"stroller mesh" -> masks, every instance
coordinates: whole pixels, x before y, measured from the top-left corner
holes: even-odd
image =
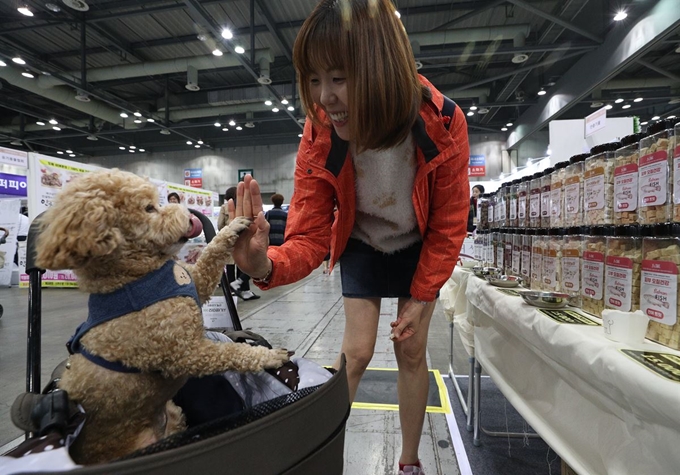
[[[314,393],[322,384],[290,393],[270,400],[247,409],[241,412],[199,425],[177,434],[168,437],[158,442],[126,456],[117,461],[121,461],[158,453],[184,446],[230,431],[263,418]]]

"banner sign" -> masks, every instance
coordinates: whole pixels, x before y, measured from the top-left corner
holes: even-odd
[[[602,108],[586,117],[584,122],[585,124],[585,138],[600,130],[606,127],[606,108]]]
[[[219,203],[214,202],[213,197],[213,192],[207,190],[203,190],[187,186],[183,186],[178,184],[167,183],[167,189],[168,193],[173,192],[177,193],[180,198],[180,203],[187,207],[198,211],[209,217],[213,215],[214,212],[213,207]]]
[[[0,201],[0,228],[6,229],[9,233],[4,244],[0,244],[0,286],[9,286],[11,282],[11,277],[15,254],[17,250],[17,238],[19,223],[20,199],[6,199]],[[0,239],[5,235],[4,231],[0,229]]]
[[[184,169],[184,185],[189,186],[195,188],[202,188],[203,183],[202,182],[202,168],[191,168],[189,169]]]
[[[249,174],[253,177],[254,177],[254,170],[252,169],[238,169],[238,182],[243,181],[246,175]]]
[[[27,196],[27,178],[26,176],[10,174],[0,173],[0,195],[9,195],[25,197]]]
[[[22,151],[11,149],[4,148],[0,147],[0,163],[7,164],[13,166],[24,168],[28,168],[28,153]]]
[[[485,155],[470,155],[469,163],[468,176],[478,177],[482,177],[486,175],[485,159]]]

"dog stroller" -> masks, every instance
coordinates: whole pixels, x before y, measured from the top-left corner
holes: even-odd
[[[202,424],[167,438],[112,463],[88,466],[62,473],[78,475],[91,474],[175,474],[198,473],[202,474],[249,473],[261,475],[270,474],[342,474],[343,468],[345,425],[350,408],[344,360],[343,356],[341,368],[323,385],[294,392],[257,405],[236,414]],[[35,219],[28,236],[27,269],[29,276],[29,307],[28,344],[26,387],[29,393],[40,393],[41,321],[41,275],[45,271],[34,266],[35,244],[39,228]],[[239,318],[231,296],[227,278],[223,272],[220,286],[224,292],[235,331],[241,329]],[[215,230],[207,217],[195,211],[189,210],[200,219],[208,242],[215,236]],[[48,473],[24,471],[23,473]]]

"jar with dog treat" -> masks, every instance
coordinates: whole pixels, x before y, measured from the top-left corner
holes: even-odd
[[[678,305],[680,301],[678,297],[678,276],[680,272],[680,225],[674,223],[645,227],[642,251],[643,255],[640,300],[642,310],[650,319],[646,337],[672,349],[680,350],[680,321],[678,317]]]
[[[542,279],[543,258],[545,246],[546,231],[542,229],[536,229],[532,238],[531,267],[530,288],[533,290],[543,290]]]
[[[670,139],[674,133],[671,122],[665,120],[661,120],[648,127],[648,135],[640,140],[639,145],[638,202],[638,223],[643,224],[656,224],[670,221],[671,211],[670,205],[672,189],[669,185],[670,169],[672,165],[672,156],[669,152]]]
[[[671,181],[673,189],[673,222],[680,222],[680,121],[674,125],[674,134],[671,147],[673,159],[672,172],[672,179]]]
[[[607,237],[607,244],[605,270],[604,299],[605,308],[620,310],[626,312],[632,312],[640,309],[640,284],[642,253],[642,240],[640,236],[640,227],[636,225],[617,226],[614,231],[614,236]]]
[[[590,233],[584,239],[582,259],[581,286],[582,292],[582,309],[587,312],[593,315],[601,318],[602,312],[604,308],[604,277],[606,246],[606,237],[613,234],[612,226],[595,226],[584,232]]]
[[[511,267],[512,275],[516,276],[521,277],[521,262],[522,252],[523,234],[523,230],[515,228],[513,231],[512,240],[512,265]]]
[[[529,226],[532,228],[541,228],[541,177],[542,173],[535,173],[532,178],[529,184]]]
[[[484,245],[485,251],[485,261],[484,266],[491,267],[495,266],[494,240],[494,233],[489,230],[485,234],[485,241]]]
[[[513,242],[513,230],[507,227],[504,234],[504,265],[503,270],[504,274],[509,275],[516,275],[512,273]]]
[[[509,186],[509,201],[508,199],[509,207],[508,215],[509,221],[509,226],[514,228],[518,227],[518,218],[517,214],[518,208],[518,192],[519,184],[520,180],[513,180]]]
[[[562,245],[564,233],[564,229],[550,229],[545,240],[544,249],[542,274],[543,290],[554,292],[560,292],[562,288],[561,282],[562,278],[561,262],[562,256]]]
[[[551,180],[551,175],[555,169],[552,166],[544,171],[541,177],[541,192],[540,217],[541,215],[540,224],[540,228],[548,229],[550,226]]]
[[[484,193],[479,196],[477,203],[478,210],[477,215],[478,215],[477,230],[486,230],[490,229],[489,216],[489,194]]]
[[[566,167],[569,165],[568,160],[555,165],[555,169],[551,176],[550,213],[550,228],[559,228],[564,227],[564,182],[566,175]]]
[[[531,177],[527,176],[520,179],[518,187],[518,208],[517,212],[518,224],[519,227],[525,228],[529,227],[528,211],[529,207],[528,203],[529,189],[529,184]]]
[[[638,174],[639,140],[645,136],[642,134],[632,134],[621,139],[622,147],[615,151],[615,165],[614,174],[615,178],[614,193],[614,223],[618,225],[637,224],[638,188]]]
[[[584,189],[584,224],[591,226],[613,224],[614,164],[615,150],[620,148],[620,141],[597,146],[591,149],[591,156],[585,160],[584,171],[585,184]]]
[[[493,233],[494,260],[493,266],[503,270],[504,267],[504,238],[503,233],[497,231]]]
[[[521,262],[521,276],[524,281],[525,285],[530,285],[531,279],[531,267],[532,245],[532,240],[534,232],[532,229],[525,229],[522,235]]]
[[[565,169],[563,192],[564,196],[564,225],[568,227],[574,227],[583,225],[583,193],[584,181],[583,177],[584,165],[584,161],[590,154],[581,154],[573,156],[569,159],[569,164]]]
[[[581,284],[581,257],[582,251],[583,231],[578,227],[572,227],[567,229],[562,244],[562,261],[561,265],[562,277],[561,275],[562,283],[561,291],[569,295],[568,303],[573,306],[577,307],[581,307],[581,294],[580,290]]]
[[[506,227],[507,211],[507,183],[503,183],[497,192],[497,198],[495,208],[498,210],[496,222],[497,220],[496,226],[502,228]]]

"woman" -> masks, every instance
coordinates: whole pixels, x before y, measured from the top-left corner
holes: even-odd
[[[303,104],[308,115],[296,162],[294,192],[289,210],[285,244],[267,249],[269,227],[262,213],[262,199],[257,182],[248,176],[238,186],[238,200],[229,203],[229,215],[255,217],[254,225],[237,242],[234,257],[238,265],[255,278],[254,282],[263,289],[295,282],[317,268],[331,247],[331,266],[339,260],[346,322],[341,352],[346,355],[351,400],[374,351],[382,297],[398,298],[398,317],[390,324],[399,371],[398,384],[402,438],[399,473],[423,474],[418,455],[428,392],[426,353],[428,330],[438,290],[451,275],[466,232],[469,186],[467,176],[469,150],[465,117],[458,107],[450,118],[440,115],[445,98],[424,78],[418,75],[407,35],[390,0],[322,0],[301,28],[294,45],[294,60]],[[337,203],[336,221],[330,224]]]
[[[179,204],[180,202],[180,198],[178,194],[174,192],[172,192],[167,195],[167,199],[168,203]]]
[[[480,195],[484,193],[484,189],[483,185],[478,184],[472,187],[472,195],[470,198],[470,207],[468,216],[467,227],[467,231],[471,234],[475,229],[477,224],[476,220],[477,216],[477,201]]]

